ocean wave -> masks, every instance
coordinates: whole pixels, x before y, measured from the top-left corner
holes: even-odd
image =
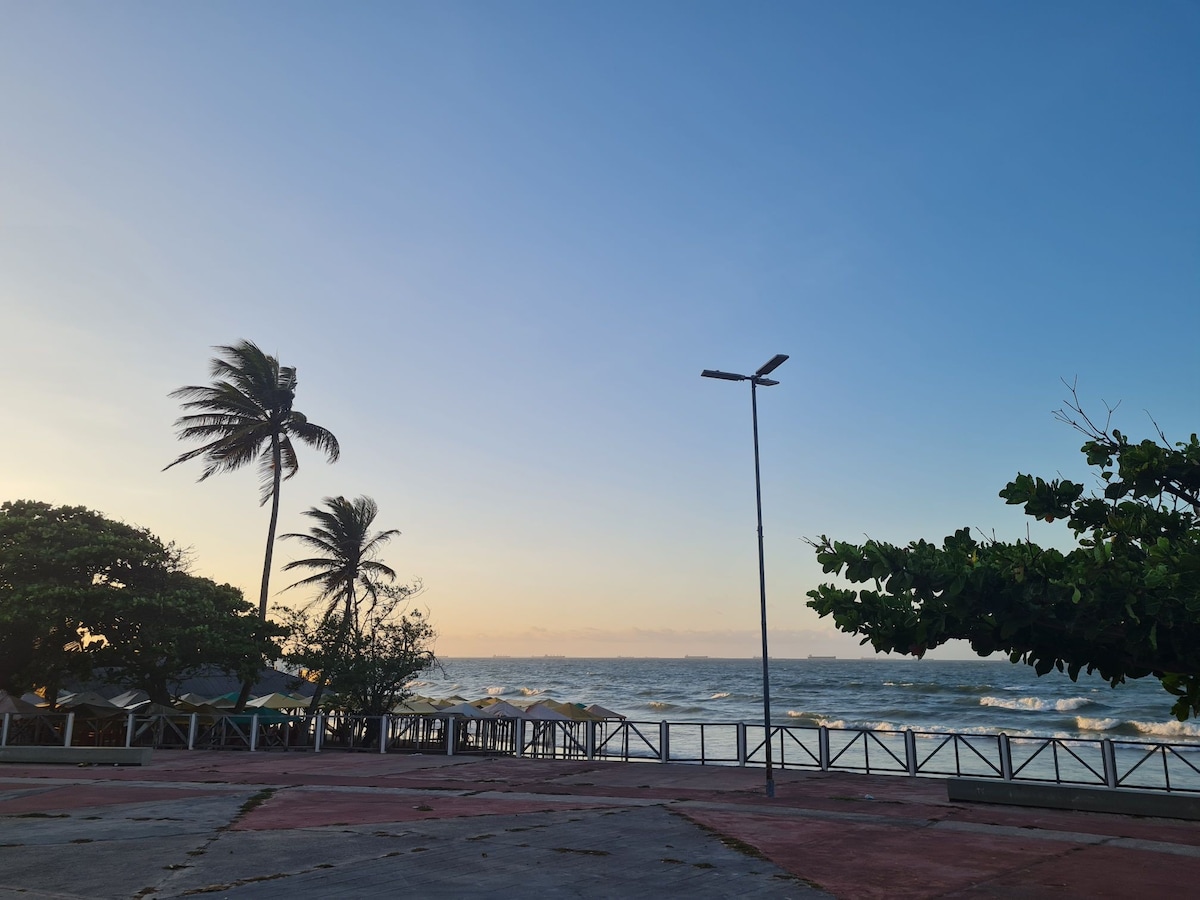
[[[664,701],[650,701],[646,704],[650,709],[663,710],[672,709],[676,708],[674,704]]]
[[[980,706],[994,707],[1012,710],[1045,711],[1054,711],[1063,712],[1075,710],[1095,702],[1089,698],[1083,697],[1077,697],[1055,700],[1049,700],[1036,697],[1024,697],[1013,699],[986,696],[981,698],[979,702]]]
[[[544,693],[544,689],[539,689],[526,687],[522,687],[519,691],[523,696],[532,696],[539,695]]]
[[[502,686],[490,686],[485,689],[488,696],[497,696],[505,692],[505,688]]]
[[[1175,721],[1157,722],[1132,721],[1128,723],[1140,733],[1160,737],[1188,737],[1193,738],[1200,737],[1200,723]]]
[[[713,700],[725,699],[731,696],[730,692],[716,692],[708,699]]]
[[[1123,724],[1122,720],[1118,718],[1107,717],[1103,718],[1096,718],[1077,716],[1075,719],[1076,727],[1082,731],[1109,731],[1119,727]]]

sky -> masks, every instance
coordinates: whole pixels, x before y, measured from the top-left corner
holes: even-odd
[[[1027,535],[1027,520],[996,494],[1018,471],[1090,481],[1075,433],[1052,418],[1073,381],[1089,411],[1120,403],[1113,423],[1134,436],[1187,437],[1200,421],[1195,339],[1200,322],[1200,5],[1195,2],[682,2],[30,3],[0,0],[0,497],[87,506],[191,548],[194,573],[237,585],[256,599],[268,518],[251,469],[197,483],[199,463],[161,470],[186,447],[175,440],[173,388],[207,382],[211,348],[249,338],[299,372],[296,408],[338,435],[343,458],[332,466],[310,450],[282,491],[281,532],[304,530],[302,511],[333,495],[374,497],[381,527],[401,530],[382,558],[407,579],[420,578],[441,655],[750,656],[759,652],[758,575],[749,386],[700,378],[702,368],[749,373],[778,352],[791,355],[758,397],[771,656],[869,654],[805,607],[805,593],[826,579],[804,538],[936,540],[966,525],[1009,540]],[[301,550],[285,541],[277,548],[272,602],[303,602],[279,568]],[[1033,524],[1034,540],[1069,546],[1065,531]]]

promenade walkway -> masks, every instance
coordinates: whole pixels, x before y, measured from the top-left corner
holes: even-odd
[[[523,896],[652,898],[983,897],[1178,897],[1182,886],[1200,883],[1200,822],[950,803],[942,781],[793,771],[777,773],[777,798],[762,796],[762,769],[404,755],[157,751],[149,767],[0,766],[0,898],[108,898],[205,896],[238,898]]]

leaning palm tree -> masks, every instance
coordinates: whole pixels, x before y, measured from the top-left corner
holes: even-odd
[[[401,532],[394,529],[372,533],[371,529],[378,512],[377,504],[371,498],[363,496],[351,501],[342,496],[323,498],[324,508],[314,506],[302,513],[314,521],[307,534],[294,533],[282,535],[281,539],[296,539],[316,555],[286,563],[283,570],[307,569],[314,573],[288,586],[288,590],[299,587],[317,587],[321,590],[310,606],[324,604],[321,619],[337,618],[347,632],[356,631],[360,620],[360,607],[365,603],[368,616],[377,603],[381,586],[395,582],[395,571],[376,558],[383,545]]]
[[[378,510],[377,503],[365,495],[352,501],[340,496],[323,498],[324,508],[314,506],[302,513],[314,521],[308,532],[281,535],[281,539],[296,539],[316,555],[286,563],[283,570],[306,569],[314,573],[285,588],[317,587],[320,593],[302,610],[302,615],[314,606],[322,606],[318,621],[329,641],[326,659],[310,706],[315,710],[332,674],[330,670],[346,662],[352,644],[361,634],[360,623],[375,610],[381,590],[395,582],[396,572],[376,558],[383,545],[400,532],[394,529],[371,532]]]
[[[280,366],[276,358],[265,353],[252,342],[243,340],[233,345],[214,347],[218,354],[210,362],[211,386],[185,386],[168,395],[181,400],[182,407],[191,413],[176,419],[177,436],[184,441],[200,440],[204,444],[179,456],[165,468],[196,458],[203,458],[205,466],[199,480],[257,462],[262,486],[260,503],[272,502],[259,602],[260,617],[266,620],[269,583],[277,525],[281,481],[293,477],[299,469],[293,439],[323,451],[331,463],[338,459],[340,452],[337,439],[329,430],[313,424],[292,406],[297,386],[296,368]]]

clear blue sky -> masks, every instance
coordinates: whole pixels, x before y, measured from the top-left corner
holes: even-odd
[[[300,370],[297,407],[340,436],[345,456],[333,467],[309,454],[283,494],[282,531],[303,528],[299,512],[329,494],[372,494],[383,526],[402,530],[386,559],[407,576],[423,576],[442,654],[752,655],[758,619],[748,387],[700,379],[701,368],[750,371],[777,352],[792,354],[760,405],[773,654],[862,653],[803,607],[804,593],[822,578],[803,536],[939,538],[963,524],[1023,536],[1026,523],[995,494],[1017,471],[1083,477],[1078,436],[1051,419],[1073,377],[1091,409],[1120,400],[1119,426],[1148,433],[1147,409],[1171,435],[1187,436],[1200,422],[1195,344],[1200,314],[1200,6],[1193,2],[368,3],[34,4],[0,1],[0,377],[0,496],[88,505],[194,548],[196,571],[255,592],[266,526],[252,472],[194,484],[199,468],[159,470],[183,448],[174,441],[172,388],[205,381],[210,347],[248,337]]]

